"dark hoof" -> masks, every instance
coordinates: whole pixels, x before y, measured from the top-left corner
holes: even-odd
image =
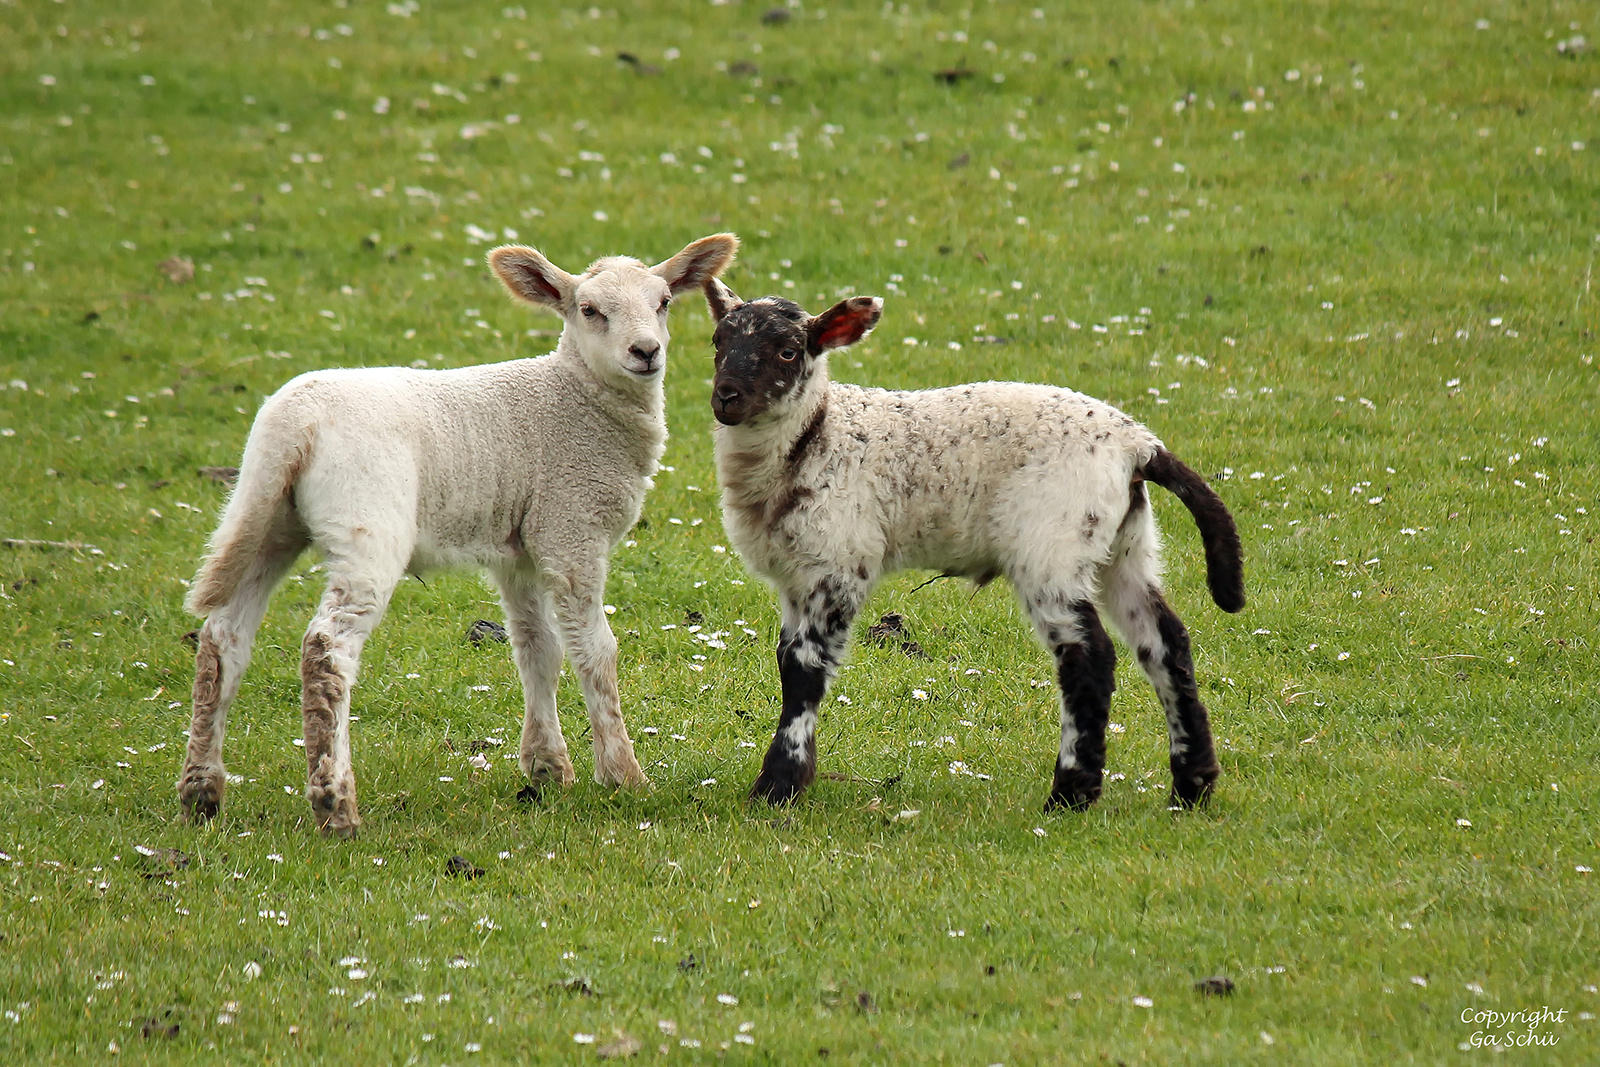
[[[192,797],[183,799],[183,811],[185,819],[191,822],[200,823],[211,822],[220,812],[221,805],[219,800]]]
[[[1215,781],[1220,775],[1220,766],[1214,762],[1200,768],[1176,764],[1172,765],[1173,783],[1170,800],[1173,806],[1189,809],[1203,805],[1211,795]]]
[[[1044,808],[1047,813],[1065,809],[1077,812],[1082,812],[1087,810],[1096,803],[1100,795],[1098,790],[1091,794],[1069,793],[1059,793],[1053,791]]]
[[[197,774],[185,776],[178,785],[183,816],[187,821],[198,823],[209,822],[220,813],[227,781],[222,775]]]
[[[325,836],[348,840],[354,839],[361,823],[352,789],[340,786],[313,785],[308,790],[308,796],[315,820]]]
[[[573,778],[570,764],[560,767],[546,763],[538,763],[529,773],[528,782],[517,792],[516,799],[521,803],[530,804],[539,800],[548,788],[564,789],[572,784]]]
[[[792,774],[772,773],[765,769],[751,788],[749,795],[751,800],[761,800],[773,806],[779,806],[791,803],[805,790],[807,783]]]
[[[1086,810],[1098,800],[1102,792],[1102,773],[1079,768],[1065,769],[1057,767],[1050,797],[1045,806],[1047,812],[1064,808],[1080,812]]]
[[[749,796],[753,800],[763,800],[774,806],[792,803],[815,779],[816,773],[814,742],[807,747],[805,762],[797,758],[799,754],[792,751],[776,738],[764,758],[760,773],[751,788]]]

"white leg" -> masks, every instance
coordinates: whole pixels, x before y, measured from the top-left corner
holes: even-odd
[[[330,579],[321,604],[304,637],[302,656],[302,713],[308,769],[307,796],[318,824],[325,832],[344,837],[352,837],[360,823],[350,748],[349,719],[351,690],[357,678],[360,654],[365,641],[378,624],[403,573],[403,561],[365,559],[357,561],[329,559]]]
[[[639,765],[621,713],[617,679],[617,643],[603,612],[605,564],[603,559],[583,571],[556,577],[552,600],[565,651],[580,681],[592,727],[596,782],[603,785],[644,785],[649,781]]]
[[[1215,751],[1207,711],[1198,696],[1188,633],[1182,621],[1165,601],[1158,583],[1152,581],[1142,586],[1115,581],[1108,584],[1106,607],[1117,629],[1136,653],[1141,669],[1155,688],[1169,725],[1169,762],[1173,777],[1172,801],[1187,808],[1206,801],[1221,770]]]
[[[186,818],[208,820],[219,812],[226,788],[226,773],[221,756],[228,713],[249,660],[253,641],[265,614],[272,590],[305,546],[302,534],[287,532],[267,539],[229,603],[209,614],[199,631],[190,736],[177,788]]]
[[[562,646],[547,599],[527,574],[514,573],[497,576],[515,661],[524,690],[525,712],[519,751],[520,768],[536,787],[550,781],[568,787],[576,779],[559,721],[556,704],[556,691],[562,659]]]

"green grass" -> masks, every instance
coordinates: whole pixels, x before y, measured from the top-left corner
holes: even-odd
[[[809,4],[766,26],[767,3],[635,2],[501,15],[500,4],[256,4],[2,0],[0,31],[0,387],[0,536],[87,546],[0,549],[0,1032],[0,1061],[136,1060],[445,1063],[594,1059],[573,1033],[641,1038],[643,1059],[815,1062],[1435,1063],[1476,1060],[1463,1010],[1565,1009],[1518,1061],[1577,1063],[1598,1059],[1595,935],[1600,728],[1596,301],[1600,65],[1557,44],[1600,31],[1587,4],[1070,4]],[[731,284],[820,306],[850,289],[888,297],[879,332],[834,362],[836,378],[910,388],[1005,377],[1069,384],[1146,419],[1178,455],[1213,477],[1244,531],[1251,606],[1234,618],[1208,604],[1193,525],[1165,498],[1172,602],[1188,620],[1226,771],[1208,811],[1167,812],[1163,722],[1148,686],[1123,662],[1105,798],[1088,815],[1041,815],[1058,728],[1048,666],[1004,588],[887,581],[866,612],[902,611],[928,659],[860,642],[819,730],[824,781],[788,812],[743,803],[776,714],[775,603],[724,554],[710,453],[708,316],[689,301],[673,316],[667,464],[611,579],[626,714],[655,789],[616,796],[588,782],[587,724],[570,678],[560,692],[581,784],[530,809],[515,802],[519,687],[503,646],[473,649],[463,635],[495,602],[471,574],[406,583],[366,653],[354,745],[365,827],[354,844],[319,839],[304,801],[296,656],[318,583],[309,556],[277,596],[235,709],[226,759],[240,781],[214,826],[180,824],[175,789],[192,667],[180,598],[223,497],[196,469],[235,463],[258,401],[296,372],[337,365],[459,365],[547,351],[555,323],[510,305],[465,227],[533,243],[570,270],[611,251],[659,260],[700,234],[731,228],[745,241]],[[707,650],[682,629],[689,611],[732,637]],[[1202,999],[1192,983],[1218,973],[1237,983],[1231,998]],[[196,264],[192,283],[168,282],[156,264],[176,254]],[[454,853],[485,869],[470,883],[444,873]],[[494,736],[490,770],[469,767],[471,743]],[[184,852],[179,871],[136,848]]]

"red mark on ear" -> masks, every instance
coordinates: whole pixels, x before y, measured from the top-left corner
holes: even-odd
[[[840,315],[828,322],[816,338],[817,344],[823,349],[839,347],[851,343],[862,333],[857,316],[849,315]]]
[[[819,320],[813,342],[819,350],[848,346],[860,340],[863,335],[875,326],[881,314],[877,305],[872,299],[857,297],[837,305],[824,314]]]

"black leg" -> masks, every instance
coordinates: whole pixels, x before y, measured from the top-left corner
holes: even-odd
[[[1172,803],[1184,807],[1191,807],[1204,802],[1210,794],[1221,769],[1215,754],[1207,710],[1199,700],[1191,653],[1190,640],[1185,626],[1158,591],[1151,590],[1149,608],[1155,623],[1160,647],[1139,649],[1141,665],[1156,687],[1168,719],[1172,781]]]
[[[1067,606],[1067,620],[1044,628],[1056,660],[1062,703],[1062,738],[1047,810],[1063,807],[1083,811],[1101,796],[1105,757],[1105,734],[1109,716],[1110,699],[1114,688],[1115,650],[1093,605],[1083,600]]]
[[[844,652],[850,627],[862,598],[860,590],[841,582],[830,580],[822,582],[802,601],[785,598],[785,623],[777,652],[782,691],[782,708],[777,729],[750,794],[753,799],[763,799],[774,805],[790,802],[814,781],[816,774],[815,732],[819,707]]]

